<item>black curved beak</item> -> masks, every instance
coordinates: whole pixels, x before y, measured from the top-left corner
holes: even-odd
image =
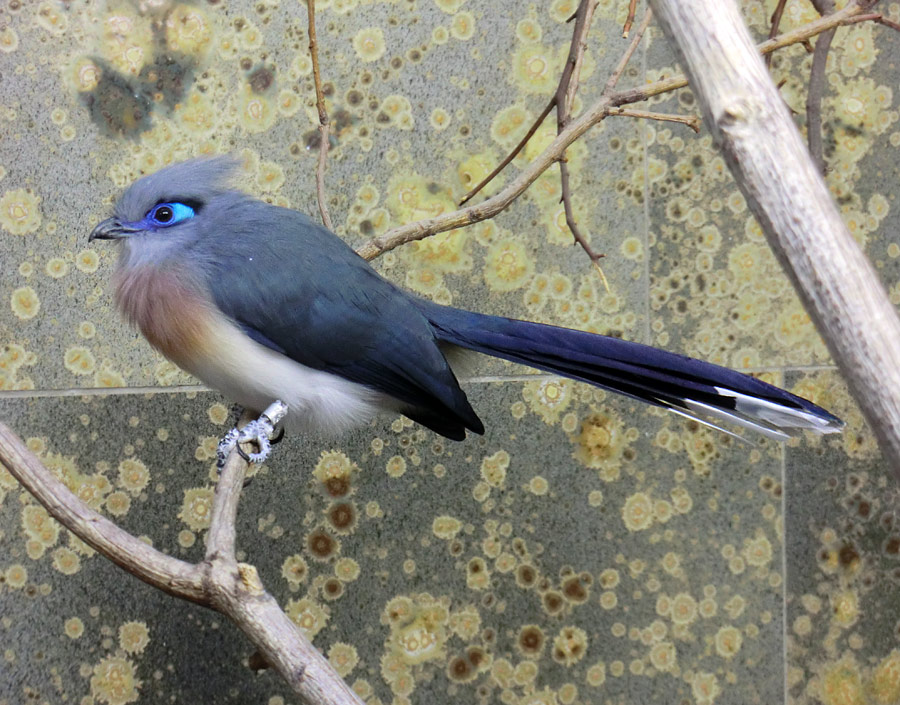
[[[116,240],[121,239],[135,232],[139,232],[139,228],[130,227],[124,224],[116,218],[112,217],[105,220],[100,223],[94,228],[89,237],[89,242],[96,240]]]

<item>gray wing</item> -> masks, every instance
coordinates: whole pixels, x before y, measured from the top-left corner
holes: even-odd
[[[254,339],[302,364],[357,382],[396,398],[403,413],[437,432],[454,439],[464,439],[466,428],[482,434],[484,429],[439,348],[430,324],[406,293],[385,280],[339,238],[300,213],[256,201],[242,201],[239,217],[224,222],[196,245],[207,263],[208,282],[216,304]],[[228,219],[227,208],[214,216]]]

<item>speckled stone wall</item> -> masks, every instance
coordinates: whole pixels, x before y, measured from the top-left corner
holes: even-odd
[[[900,492],[863,421],[709,137],[678,125],[611,118],[569,149],[576,215],[604,260],[609,292],[566,231],[555,166],[497,219],[390,252],[374,263],[386,277],[444,303],[619,335],[757,373],[829,408],[849,422],[842,436],[777,443],[753,437],[746,443],[597,390],[484,360],[466,388],[489,431],[458,444],[402,420],[386,417],[341,439],[290,438],[247,488],[240,509],[239,547],[289,613],[368,703],[714,703],[900,703]],[[295,0],[66,2],[3,0],[0,12],[0,416],[88,503],[163,550],[187,559],[200,558],[214,479],[213,453],[229,417],[227,403],[164,360],[120,320],[109,297],[115,247],[86,239],[123,187],[141,174],[195,154],[230,152],[242,157],[241,187],[265,199],[316,214],[314,175],[317,133],[304,4]],[[355,246],[395,225],[450,211],[522,135],[554,90],[568,47],[575,1],[319,0],[318,27],[328,108],[335,127],[326,182],[338,234]],[[292,703],[278,676],[246,667],[253,647],[224,618],[156,592],[124,574],[61,528],[0,469],[0,703]],[[838,32],[830,57],[824,111],[829,184],[854,235],[873,260],[898,303],[897,35],[880,25],[860,24]],[[600,0],[586,58],[578,109],[594,101],[624,49],[625,0]],[[800,45],[776,54],[771,71],[802,125],[810,57]],[[626,87],[676,72],[672,54],[654,31],[622,79]],[[745,16],[756,36],[765,36],[774,1],[743,0]],[[650,100],[653,111],[696,112],[689,90]],[[807,0],[789,0],[782,26],[788,30],[817,17]],[[552,118],[511,167],[511,175],[550,142]],[[878,6],[897,20],[900,5]]]

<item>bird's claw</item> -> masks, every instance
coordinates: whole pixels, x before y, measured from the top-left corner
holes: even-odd
[[[248,423],[242,428],[233,428],[223,437],[218,446],[216,454],[217,467],[221,472],[231,451],[236,450],[246,462],[256,464],[264,462],[270,454],[272,445],[280,442],[284,434],[283,426],[273,438],[276,424],[286,415],[287,407],[282,402],[276,401],[261,414],[259,418]],[[258,448],[257,452],[245,452],[240,444],[249,441],[255,442]]]

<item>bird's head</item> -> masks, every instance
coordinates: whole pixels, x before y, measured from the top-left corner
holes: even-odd
[[[183,248],[205,235],[204,222],[207,208],[216,207],[216,201],[235,192],[229,188],[229,182],[238,162],[230,157],[194,159],[173,165],[137,180],[124,193],[114,208],[114,215],[98,224],[90,234],[89,240],[117,240],[123,243],[123,260],[138,264],[142,261],[153,260],[158,261],[177,254]]]

